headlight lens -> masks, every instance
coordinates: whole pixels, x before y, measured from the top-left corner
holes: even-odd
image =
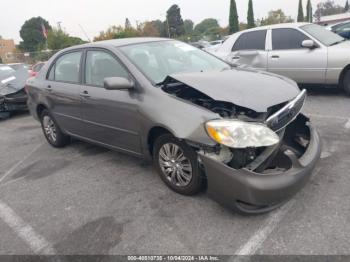
[[[245,148],[254,147],[265,147],[274,145],[279,142],[279,136],[273,131],[265,125],[257,123],[253,123],[236,120],[213,120],[215,121],[210,121],[205,124],[206,129],[209,136],[215,141],[220,144],[224,145],[228,147],[241,149]]]

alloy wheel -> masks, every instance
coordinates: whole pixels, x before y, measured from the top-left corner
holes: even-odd
[[[162,171],[168,181],[169,181],[173,184],[179,187],[185,187],[189,185],[192,179],[192,166],[190,160],[185,156],[183,151],[178,145],[171,143],[166,143],[160,148],[159,153],[158,161]]]
[[[45,134],[50,141],[54,143],[55,143],[57,139],[56,128],[55,124],[50,116],[46,115],[45,115],[43,119],[43,125],[45,133]]]

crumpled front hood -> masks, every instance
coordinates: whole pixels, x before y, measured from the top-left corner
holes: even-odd
[[[216,101],[223,101],[232,103],[238,106],[248,108],[260,113],[263,112],[267,112],[269,107],[283,103],[293,99],[300,93],[300,90],[293,81],[280,76],[275,75],[264,72],[248,69],[238,69],[236,68],[231,70],[191,73],[172,74],[170,77],[191,87],[205,94]]]

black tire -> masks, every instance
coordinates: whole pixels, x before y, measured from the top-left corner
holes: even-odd
[[[350,69],[348,69],[347,72],[346,71],[344,76],[343,83],[343,88],[345,92],[349,97],[350,95]]]
[[[46,139],[52,147],[61,148],[67,145],[70,141],[70,137],[64,134],[63,133],[59,127],[57,123],[48,110],[44,109],[46,110],[43,110],[40,117],[42,129]],[[50,125],[50,127],[47,126]]]
[[[170,134],[163,134],[157,138],[154,144],[153,151],[153,157],[154,165],[161,178],[166,185],[171,189],[176,192],[180,194],[190,196],[198,193],[202,190],[203,186],[203,179],[199,167],[197,157],[197,153],[188,145],[184,142],[177,139]],[[174,145],[180,148],[178,152],[182,151],[184,158],[180,157],[180,159],[186,159],[182,161],[178,161],[174,164],[175,166],[177,162],[181,167],[164,167],[164,163],[171,163],[170,160],[166,162],[163,159],[165,147],[169,146]],[[167,174],[163,170],[170,170],[166,168],[178,168],[178,173],[174,170],[171,174]],[[191,175],[188,175],[188,171],[189,163],[191,166]],[[179,184],[187,179],[187,181],[181,185]],[[186,179],[183,177],[186,173]],[[175,175],[171,175],[175,173]]]

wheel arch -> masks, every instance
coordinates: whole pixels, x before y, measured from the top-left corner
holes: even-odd
[[[340,75],[339,80],[339,86],[342,87],[343,87],[344,82],[344,78],[347,71],[348,72],[350,69],[350,64],[347,64],[349,65],[345,66]]]
[[[45,105],[41,103],[37,105],[36,109],[36,113],[38,117],[39,120],[41,117],[42,112],[46,109],[47,109],[49,108]]]
[[[159,136],[165,134],[169,134],[173,135],[173,133],[168,129],[164,127],[160,126],[155,126],[151,128],[148,133],[147,140],[148,152],[152,158],[153,154],[153,147],[156,140]]]

